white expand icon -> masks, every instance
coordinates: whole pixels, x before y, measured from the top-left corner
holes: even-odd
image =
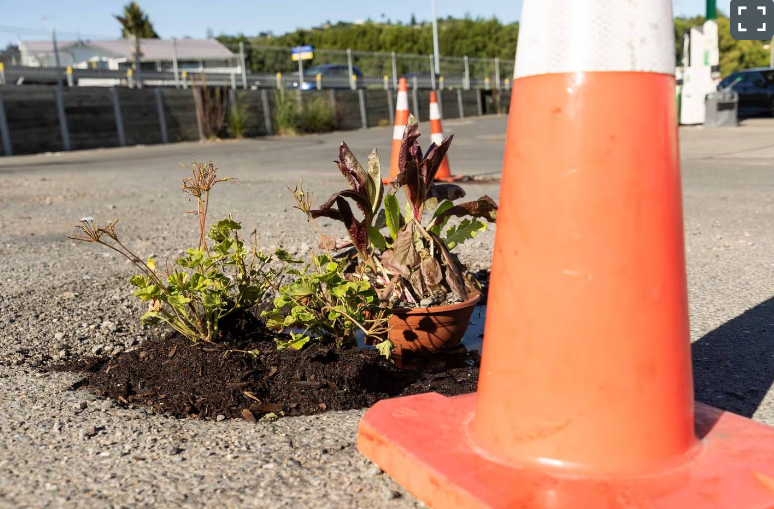
[[[740,17],[742,15],[742,11],[746,9],[748,7],[744,6],[739,6],[738,9]],[[746,32],[746,28],[744,28],[742,27],[742,23],[738,23],[740,32]]]

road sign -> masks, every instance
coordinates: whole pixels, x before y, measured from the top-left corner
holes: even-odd
[[[313,45],[306,45],[304,46],[297,46],[292,49],[292,59],[293,61],[313,59]]]

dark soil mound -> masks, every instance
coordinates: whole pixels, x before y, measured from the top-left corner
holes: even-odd
[[[158,411],[181,417],[213,418],[220,415],[251,420],[269,412],[281,415],[308,415],[326,411],[364,408],[383,398],[434,391],[449,396],[476,391],[478,360],[476,352],[465,353],[411,368],[398,369],[394,364],[379,356],[376,350],[338,349],[331,345],[312,343],[301,351],[277,351],[274,341],[275,335],[250,314],[221,325],[225,337],[217,344],[194,344],[182,336],[174,335],[165,339],[147,341],[138,349],[120,354],[103,362],[90,361],[71,364],[70,369],[89,371],[88,377],[80,385],[125,404],[136,403],[151,405]]]

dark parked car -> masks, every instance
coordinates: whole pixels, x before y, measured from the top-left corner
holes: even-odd
[[[304,71],[304,81],[301,85],[301,90],[311,90],[316,89],[317,85],[316,83],[317,75],[321,75],[322,86],[327,89],[333,88],[342,89],[350,89],[349,73],[349,69],[347,65],[333,64],[326,64],[309,68]],[[358,67],[353,66],[352,71],[357,78],[358,86],[365,86],[362,82],[364,76]],[[298,88],[298,82],[291,84],[291,88]]]
[[[739,71],[732,74],[723,79],[718,86],[719,89],[730,87],[739,94],[739,111],[749,114],[760,113],[766,113],[774,115],[774,69],[768,68],[758,68]]]

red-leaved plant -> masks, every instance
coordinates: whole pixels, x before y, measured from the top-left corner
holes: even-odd
[[[312,209],[308,191],[295,191],[296,198],[303,197],[298,207],[313,219],[325,217],[340,221],[345,225],[349,239],[330,237],[320,234],[320,247],[328,251],[340,251],[340,257],[351,257],[356,263],[350,277],[368,280],[377,291],[383,303],[390,306],[430,306],[467,300],[475,285],[464,273],[464,267],[452,252],[454,248],[486,228],[486,223],[496,221],[497,205],[489,196],[483,196],[477,200],[454,205],[455,201],[465,196],[465,191],[456,184],[434,184],[435,176],[452,141],[451,135],[438,145],[432,144],[424,155],[418,143],[420,132],[416,119],[410,115],[400,147],[398,175],[392,180],[389,192],[385,195],[381,180],[380,162],[375,149],[369,156],[366,170],[356,159],[346,144],[342,142],[337,166],[349,185],[348,189],[335,193],[317,209]],[[405,216],[401,212],[395,191],[404,188],[407,199]],[[434,210],[427,224],[421,224],[426,210],[433,206]],[[360,210],[363,219],[358,218],[350,205],[350,201]],[[448,224],[452,217],[460,218],[452,225]]]

